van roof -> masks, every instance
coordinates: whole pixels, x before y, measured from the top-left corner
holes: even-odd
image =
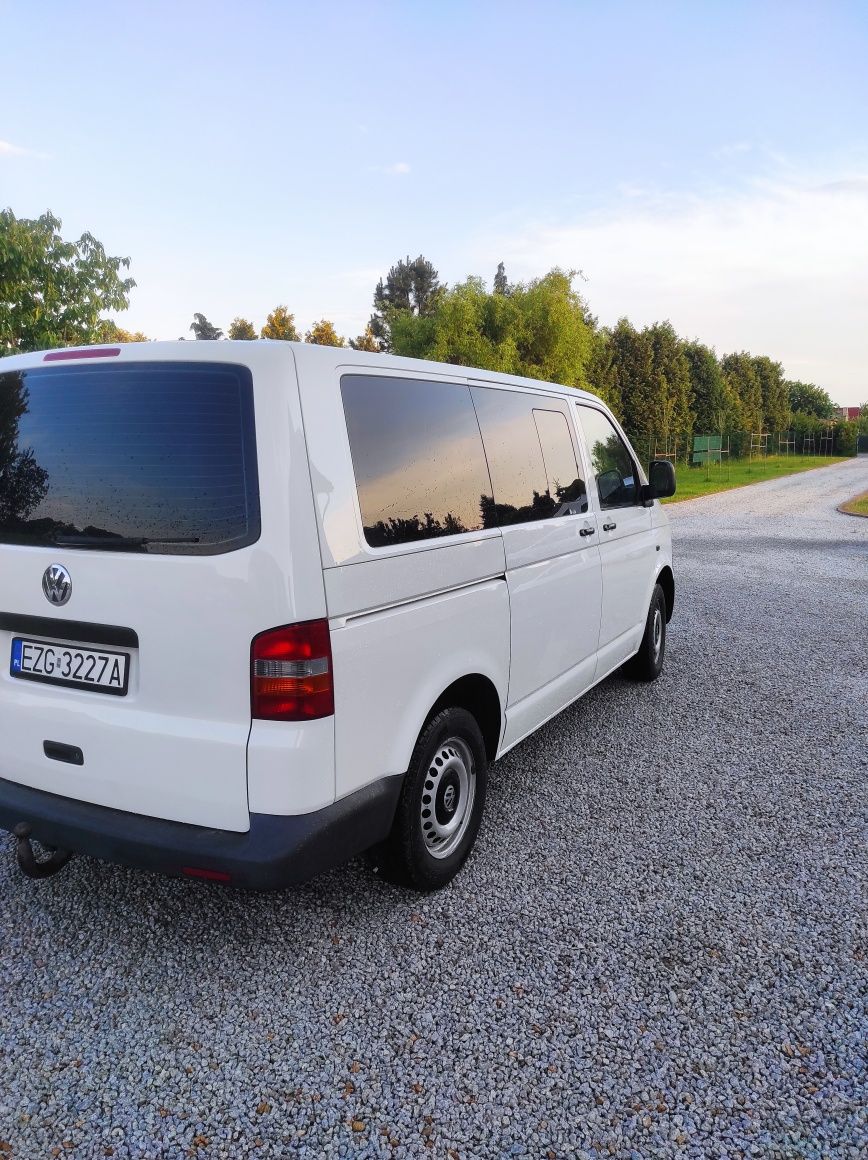
[[[401,370],[415,374],[422,372],[429,376],[463,376],[477,382],[493,382],[526,388],[541,389],[573,398],[577,396],[600,402],[598,396],[585,390],[531,378],[465,366],[380,353],[356,351],[348,347],[333,347],[301,342],[286,342],[279,340],[233,340],[201,341],[187,340],[96,344],[86,347],[73,347],[8,356],[0,359],[0,373],[35,367],[44,364],[46,354],[52,355],[49,365],[67,360],[56,359],[59,354],[70,355],[69,362],[78,362],[74,357],[75,351],[89,351],[83,358],[89,362],[101,364],[113,358],[137,361],[150,355],[161,361],[171,359],[202,361],[228,361],[230,351],[237,356],[255,349],[284,347],[291,350],[299,366],[317,364],[321,370],[328,367],[363,366],[375,371],[379,369]],[[106,351],[103,357],[90,353],[100,349]]]

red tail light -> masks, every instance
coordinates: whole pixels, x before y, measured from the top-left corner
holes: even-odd
[[[267,631],[254,638],[251,648],[251,709],[253,718],[266,720],[299,721],[317,719],[334,714],[334,704],[331,649],[328,622],[323,619],[304,622]]]

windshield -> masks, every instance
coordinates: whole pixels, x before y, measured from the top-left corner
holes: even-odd
[[[233,550],[257,540],[260,527],[251,375],[247,368],[213,363],[156,363],[40,368],[16,372],[0,373],[0,542],[178,554],[208,554]]]

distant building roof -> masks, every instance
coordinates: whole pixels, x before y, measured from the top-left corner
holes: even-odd
[[[861,408],[857,406],[852,406],[848,407],[841,407],[840,410],[842,418],[846,420],[856,420],[860,418],[861,412]]]

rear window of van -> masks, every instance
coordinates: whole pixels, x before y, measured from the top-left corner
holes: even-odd
[[[261,534],[251,374],[245,367],[211,363],[155,362],[89,366],[58,366],[3,373],[0,363],[0,542],[174,554],[210,554],[230,551],[254,542]]]

